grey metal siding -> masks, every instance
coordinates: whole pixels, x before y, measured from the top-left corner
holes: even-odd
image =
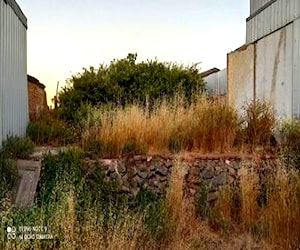
[[[219,71],[208,76],[204,78],[204,82],[206,82],[207,90],[209,94],[214,95],[221,95],[226,94],[227,88],[227,69],[222,69],[224,70]]]
[[[258,13],[251,16],[247,19],[247,26],[246,43],[248,44],[256,41],[287,25],[295,20],[300,17],[300,0],[278,0],[276,1],[271,1],[269,6]]]
[[[250,0],[250,12],[251,16],[253,14],[269,2],[273,0]]]
[[[11,8],[17,16],[23,25],[27,28],[27,19],[26,17],[19,6],[15,0],[5,0],[5,1]]]
[[[5,139],[7,135],[17,135],[21,136],[25,134],[28,121],[28,101],[27,78],[27,32],[26,27],[12,6],[2,0],[0,0],[0,146],[3,139]]]

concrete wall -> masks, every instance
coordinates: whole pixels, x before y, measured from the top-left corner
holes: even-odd
[[[26,18],[14,0],[0,0],[0,146],[7,135],[16,135],[20,136],[25,134],[28,121],[28,108],[27,85],[27,31]]]
[[[293,76],[292,83],[293,81],[292,94],[292,113],[293,117],[300,117],[300,19],[298,19],[293,22],[293,62],[292,66],[293,72]]]
[[[255,45],[251,44],[252,45],[244,46],[233,52],[227,55],[227,86],[228,104],[238,110],[241,110],[242,106],[246,103],[252,100],[254,95],[254,61]]]
[[[297,19],[296,21],[254,43],[245,46],[229,54],[228,55],[228,100],[230,105],[239,109],[244,102],[253,100],[254,98],[267,101],[272,105],[278,118],[285,118],[300,117],[300,19]]]
[[[293,24],[291,24],[257,42],[256,49],[257,58],[256,59],[256,95],[257,99],[265,100],[271,103],[276,111],[278,117],[292,117],[292,96],[293,74]]]

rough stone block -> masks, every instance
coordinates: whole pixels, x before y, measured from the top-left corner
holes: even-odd
[[[166,168],[166,167],[162,165],[156,168],[156,173],[160,174],[158,175],[166,176],[168,173],[168,168]]]

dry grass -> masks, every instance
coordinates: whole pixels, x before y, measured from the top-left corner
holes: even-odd
[[[237,123],[236,114],[232,109],[223,104],[207,99],[206,97],[200,96],[195,103],[190,106],[186,107],[180,97],[172,103],[163,102],[159,104],[150,112],[147,108],[143,108],[136,105],[132,105],[124,108],[120,107],[114,110],[97,110],[93,111],[93,116],[97,121],[95,126],[87,126],[83,133],[82,142],[83,146],[88,145],[95,140],[101,143],[105,149],[115,155],[120,155],[128,142],[133,142],[137,152],[150,153],[165,153],[163,152],[186,150],[199,152],[214,151],[222,151],[232,148],[234,140]]]
[[[175,165],[170,176],[169,185],[166,196],[165,205],[166,212],[171,229],[164,243],[163,248],[172,250],[199,249],[220,249],[222,242],[217,235],[211,232],[207,224],[197,218],[193,204],[189,199],[185,197],[184,192],[185,175],[188,168],[182,163],[178,161]]]
[[[292,170],[288,171],[282,167],[276,174],[275,180],[270,183],[267,193],[267,200],[265,208],[263,208],[262,217],[262,223],[267,229],[269,239],[272,244],[280,246],[283,249],[295,249],[300,247],[300,177],[299,172]]]
[[[185,196],[184,189],[186,166],[178,161],[174,167],[169,180],[169,185],[163,207],[165,211],[156,211],[164,213],[166,217],[165,226],[167,230],[165,236],[161,241],[157,241],[145,227],[145,213],[134,213],[126,208],[120,212],[121,216],[116,220],[114,212],[110,214],[108,220],[94,207],[90,205],[81,215],[82,217],[79,224],[76,212],[76,196],[73,191],[63,194],[62,199],[51,208],[52,214],[49,221],[49,231],[54,235],[55,239],[48,242],[46,246],[44,241],[8,241],[4,249],[85,249],[89,250],[98,249],[121,249],[119,250],[152,249],[182,250],[193,249],[233,250],[238,249],[297,249],[300,245],[300,177],[299,172],[292,170],[287,171],[282,167],[277,170],[276,175],[266,178],[266,195],[264,205],[259,205],[257,201],[260,192],[259,187],[260,181],[255,171],[245,167],[241,169],[240,176],[239,209],[235,208],[238,204],[233,202],[235,194],[229,186],[221,190],[218,202],[214,209],[221,216],[218,220],[231,224],[233,227],[222,227],[213,232],[207,221],[199,219],[194,209],[193,202]],[[44,219],[44,214],[38,216],[38,220],[34,222],[40,224]],[[232,218],[233,211],[239,211],[239,216]]]
[[[259,180],[258,175],[253,171],[255,170],[251,169],[242,168],[240,171],[240,177],[241,199],[241,204],[240,217],[242,221],[242,225],[245,231],[250,229],[252,225],[254,225],[258,218],[258,209],[257,202],[259,191]]]
[[[228,223],[240,233],[250,234],[266,248],[277,249],[298,249],[300,245],[300,177],[299,172],[292,170],[287,170],[281,166],[277,169],[276,174],[264,178],[264,189],[260,189],[262,184],[257,173],[253,170],[245,167],[240,170],[240,190],[238,194],[232,192],[233,189],[226,187],[220,192],[220,196],[217,205],[213,208],[220,216],[220,221]],[[233,202],[233,197],[238,195],[238,210],[237,203]],[[238,216],[233,219],[233,211],[238,211]],[[264,198],[260,204],[258,200]]]

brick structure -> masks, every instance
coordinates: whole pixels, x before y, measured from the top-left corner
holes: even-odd
[[[29,115],[30,121],[33,121],[37,119],[42,113],[50,111],[49,110],[49,108],[47,104],[46,98],[45,85],[39,82],[39,80],[29,75],[27,76],[28,84],[28,95]]]

